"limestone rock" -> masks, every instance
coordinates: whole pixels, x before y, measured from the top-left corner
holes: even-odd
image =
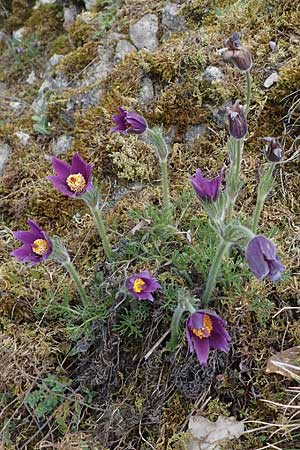
[[[17,30],[13,32],[13,38],[19,41],[21,41],[23,38],[25,34],[26,30],[26,28],[24,27],[22,27]]]
[[[35,73],[35,72],[36,71],[32,70],[29,75],[27,79],[26,80],[27,83],[31,85],[35,83],[37,80]]]
[[[85,6],[88,11],[92,10],[96,5],[97,4],[97,0],[84,0],[84,2]]]
[[[165,6],[162,10],[162,26],[167,29],[171,31],[176,32],[184,30],[186,25],[186,21],[185,21],[184,17],[183,17],[179,15],[179,11],[180,7],[175,3],[170,3]]]
[[[144,17],[134,24],[130,25],[129,31],[130,37],[135,46],[139,49],[146,49],[151,51],[158,47],[158,41],[157,37],[158,27],[158,17],[154,14],[146,14]]]
[[[26,146],[30,138],[30,135],[21,131],[18,131],[14,133],[17,138],[18,138],[20,143],[22,146]]]
[[[114,59],[117,63],[122,61],[126,55],[134,51],[136,51],[136,47],[135,47],[128,41],[124,39],[121,39],[118,43],[116,49],[115,57]]]
[[[52,151],[54,155],[58,156],[58,155],[66,153],[71,146],[73,141],[73,137],[65,134],[60,136],[52,143]]]
[[[11,149],[9,145],[4,143],[0,143],[0,175],[4,172],[4,168],[9,158],[11,151]]]
[[[73,4],[70,4],[70,6],[64,6],[64,21],[63,25],[64,29],[68,31],[75,20],[80,11],[79,10],[77,6]]]
[[[224,79],[224,74],[218,67],[214,66],[209,66],[205,69],[204,74],[204,78],[209,81],[216,81],[218,82]]]
[[[149,77],[144,77],[142,81],[141,88],[139,96],[139,99],[140,103],[148,103],[153,100],[154,96],[154,89],[152,81]]]
[[[201,124],[197,125],[193,125],[189,127],[188,128],[184,137],[184,142],[187,143],[191,143],[206,133],[207,129],[205,125],[204,124]]]

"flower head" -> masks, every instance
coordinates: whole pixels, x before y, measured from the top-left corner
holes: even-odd
[[[241,44],[240,40],[240,36],[238,32],[234,32],[225,42],[227,49],[223,54],[223,58],[227,61],[232,63],[241,71],[249,71],[252,66],[252,57],[250,52],[245,48]]]
[[[56,175],[47,177],[51,182],[55,188],[63,194],[74,198],[79,197],[93,188],[92,179],[92,165],[85,162],[77,152],[73,156],[71,165],[55,157],[52,158],[52,165]]]
[[[19,248],[10,253],[11,255],[17,258],[19,262],[27,262],[31,264],[31,265],[35,265],[43,261],[49,257],[52,252],[53,248],[52,241],[44,231],[39,227],[37,223],[31,220],[28,220],[28,224],[30,228],[30,231],[17,231],[13,233],[15,238],[19,240],[24,244]]]
[[[267,277],[273,281],[277,281],[281,276],[281,272],[285,271],[285,267],[281,264],[279,259],[276,254],[276,248],[274,244],[268,239],[261,235],[258,235],[251,239],[248,244],[246,251],[246,257],[249,267],[252,272],[260,281]]]
[[[229,123],[229,129],[230,135],[236,139],[241,139],[247,134],[248,128],[246,116],[246,110],[245,106],[239,104],[238,99],[233,106],[227,108],[228,119]]]
[[[125,285],[132,296],[140,300],[148,300],[153,302],[154,300],[152,293],[161,288],[160,284],[158,283],[156,279],[152,277],[148,271],[143,271],[133,275],[127,280]]]
[[[116,125],[115,127],[111,128],[110,132],[119,132],[125,134],[131,133],[136,134],[140,134],[144,133],[147,128],[147,123],[145,119],[141,116],[134,112],[128,112],[124,109],[122,107],[118,107],[119,114],[115,115],[112,117]]]
[[[229,343],[231,339],[226,329],[226,322],[213,311],[203,310],[199,310],[191,315],[186,322],[186,334],[189,345],[189,348],[191,352],[195,351],[198,359],[201,364],[206,364],[208,357],[210,347],[223,351],[227,353],[229,351],[230,347]]]
[[[265,137],[261,139],[266,142],[265,155],[268,161],[271,162],[279,162],[282,158],[282,148],[278,140],[278,139],[271,137]]]
[[[220,188],[222,181],[223,170],[220,171],[218,176],[212,179],[208,179],[203,176],[200,168],[196,170],[196,174],[189,178],[195,191],[200,200],[216,201],[218,197],[220,192]]]

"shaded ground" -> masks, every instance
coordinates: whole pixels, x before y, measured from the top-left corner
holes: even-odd
[[[276,187],[267,200],[259,229],[274,239],[287,270],[280,284],[259,283],[250,275],[238,250],[225,262],[213,305],[228,322],[234,345],[229,355],[212,352],[207,368],[200,367],[194,355],[189,355],[184,335],[175,351],[167,351],[168,335],[157,348],[153,348],[168,329],[178,290],[183,288],[196,297],[201,295],[215,245],[215,237],[189,186],[188,176],[198,167],[207,168],[207,173],[218,171],[226,155],[227,132],[224,123],[224,105],[244,96],[244,77],[222,60],[217,51],[233,31],[240,29],[244,45],[254,54],[254,87],[244,165],[245,186],[240,199],[242,219],[253,210],[259,170],[263,160],[260,136],[281,136],[286,160],[293,156],[298,147],[300,74],[299,31],[300,7],[295,1],[267,0],[232,1],[200,0],[179,3],[186,22],[186,30],[165,34],[161,9],[167,2],[135,0],[100,1],[94,10],[78,17],[67,32],[63,27],[63,6],[44,5],[32,10],[32,3],[25,1],[4,4],[1,25],[7,35],[25,24],[27,32],[20,43],[12,39],[1,41],[1,104],[0,139],[12,150],[1,181],[1,345],[1,419],[3,448],[8,449],[183,449],[189,415],[197,411],[213,420],[220,414],[272,423],[287,423],[290,417],[261,399],[287,404],[290,398],[285,389],[291,383],[278,376],[265,373],[266,360],[272,353],[298,344],[300,335],[298,310],[288,310],[273,318],[280,308],[299,306],[299,167],[297,159],[282,165],[276,173]],[[45,178],[51,171],[49,156],[55,152],[57,139],[65,134],[74,138],[64,157],[68,161],[76,149],[93,167],[107,201],[105,211],[111,239],[119,257],[111,264],[106,263],[91,218],[83,205],[72,201],[55,192]],[[83,310],[71,283],[61,268],[51,263],[31,269],[18,265],[8,254],[17,245],[10,231],[25,228],[26,218],[34,218],[51,234],[60,234],[68,248],[90,294],[91,305]],[[135,136],[124,137],[110,134],[111,115],[119,104],[145,115],[150,124],[162,123],[171,140],[170,171],[172,196],[176,209],[176,229],[168,228],[160,214],[159,168],[152,150]],[[143,50],[127,55],[123,61],[113,65],[114,51],[121,34],[127,40],[129,25],[147,13],[158,14],[160,46],[151,53]],[[127,276],[145,268],[156,275],[163,288],[154,305],[136,303],[127,297],[122,287]],[[228,448],[253,450],[283,438],[280,448],[298,448],[300,440],[296,433],[270,437],[268,432],[246,435]],[[46,132],[36,132],[32,103],[41,97],[39,90],[46,77],[53,87],[44,91],[48,106],[38,114]],[[152,79],[155,94],[148,103],[138,100],[144,77]],[[204,70],[211,65],[219,67],[225,75],[221,82],[212,82],[204,77]],[[206,125],[207,132],[192,142],[186,143],[186,133],[192,125]],[[279,81],[269,89],[263,87],[264,80],[275,70],[279,75]],[[55,54],[67,55],[56,66],[47,69],[48,59]],[[17,134],[20,130],[30,136],[24,145]],[[33,69],[37,79],[31,84],[26,80]],[[132,229],[143,220],[142,229],[133,234]],[[271,51],[270,41],[277,42],[277,51]],[[189,230],[193,241],[186,238]]]

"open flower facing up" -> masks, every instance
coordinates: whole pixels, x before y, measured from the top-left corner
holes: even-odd
[[[229,129],[230,135],[236,139],[241,139],[247,134],[248,128],[246,114],[246,110],[245,106],[239,104],[238,99],[233,106],[227,108],[228,119],[229,123]]]
[[[212,179],[210,179],[203,177],[201,169],[200,168],[196,170],[196,174],[189,178],[195,191],[200,200],[207,201],[205,200],[212,201],[216,201],[218,197],[220,192],[220,188],[222,181],[223,170],[221,170],[218,176]]]
[[[122,107],[118,107],[119,114],[111,116],[116,125],[115,127],[111,128],[110,132],[119,132],[125,134],[131,133],[136,134],[141,134],[145,132],[147,128],[147,123],[145,119],[141,116],[134,112],[128,112],[124,109]]]
[[[11,255],[17,258],[19,262],[27,262],[31,265],[35,265],[47,259],[50,255],[52,253],[53,247],[51,240],[47,235],[38,225],[38,224],[31,220],[28,220],[28,224],[30,228],[30,231],[17,231],[13,233],[15,238],[19,240],[24,244],[19,248],[10,253]]]
[[[206,364],[210,348],[218,349],[227,353],[230,349],[230,345],[229,343],[231,339],[226,329],[226,322],[213,311],[203,310],[199,310],[191,315],[186,322],[186,334],[189,345],[189,348],[191,352],[195,351],[198,359],[201,364]]]
[[[273,281],[279,280],[281,276],[281,272],[285,271],[285,266],[282,265],[276,253],[276,248],[274,244],[268,239],[261,235],[258,235],[251,239],[248,244],[246,251],[246,257],[249,267],[252,272],[260,281],[267,277]]]
[[[92,165],[85,162],[77,152],[73,156],[71,165],[55,157],[52,158],[52,165],[56,175],[47,177],[51,182],[55,188],[63,194],[74,198],[79,197],[93,188],[92,179]]]
[[[148,300],[153,302],[154,300],[152,293],[161,288],[160,284],[158,283],[156,279],[152,277],[148,271],[143,271],[133,275],[127,280],[125,285],[132,296],[140,300]]]
[[[223,54],[224,61],[229,61],[241,71],[249,71],[252,66],[252,58],[250,52],[246,48],[242,46],[240,40],[240,36],[238,32],[234,32],[226,41],[225,44],[227,48]]]

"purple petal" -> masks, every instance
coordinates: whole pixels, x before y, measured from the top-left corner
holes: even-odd
[[[38,224],[34,221],[30,219],[29,218],[27,222],[30,228],[32,233],[36,235],[35,239],[40,238],[44,238],[44,233],[43,231]]]
[[[79,153],[76,152],[73,156],[72,160],[72,164],[71,169],[72,167],[72,173],[81,173],[84,177],[87,182],[91,174],[92,169],[92,165],[87,164],[80,156]]]
[[[64,161],[61,160],[55,157],[53,157],[51,161],[52,161],[52,165],[55,172],[57,176],[62,177],[65,179],[70,175],[72,170],[70,165]]]
[[[271,260],[276,259],[276,248],[274,244],[268,239],[261,235],[259,235],[252,239],[252,241],[255,240],[255,241],[259,246],[261,251],[266,258],[266,259]]]
[[[209,344],[212,348],[223,351],[227,353],[230,349],[230,347],[229,343],[226,338],[223,334],[213,333],[209,338]]]
[[[15,231],[17,232],[13,232],[14,237],[19,240],[25,244],[32,244],[36,238],[32,232],[26,231]]]
[[[187,319],[186,326],[186,336],[188,341],[189,347],[190,352],[193,352],[194,350],[193,340],[192,337],[188,324],[188,320]]]
[[[63,194],[73,198],[76,197],[76,193],[71,191],[68,187],[64,179],[58,176],[48,176],[47,179],[51,182],[55,189],[59,191]]]
[[[246,258],[250,269],[257,278],[261,280],[267,276],[269,272],[269,267],[267,262],[264,258],[259,241],[254,237],[249,243],[247,247],[246,254]]]
[[[32,251],[32,247],[26,244],[10,253],[13,256],[17,258],[19,262],[29,262],[33,265],[37,264],[40,262],[41,258],[39,255],[35,255]]]
[[[154,298],[150,292],[146,292],[142,291],[144,292],[139,293],[137,298],[139,298],[141,300],[148,300],[152,302],[154,302]]]
[[[193,342],[195,351],[198,359],[200,363],[205,365],[207,362],[209,351],[209,340],[208,338],[204,338],[202,339],[194,339]]]
[[[189,317],[188,321],[188,325],[190,329],[192,329],[194,328],[198,330],[202,328],[203,328],[203,318],[204,314],[203,313],[198,311],[199,312],[194,313]]]

